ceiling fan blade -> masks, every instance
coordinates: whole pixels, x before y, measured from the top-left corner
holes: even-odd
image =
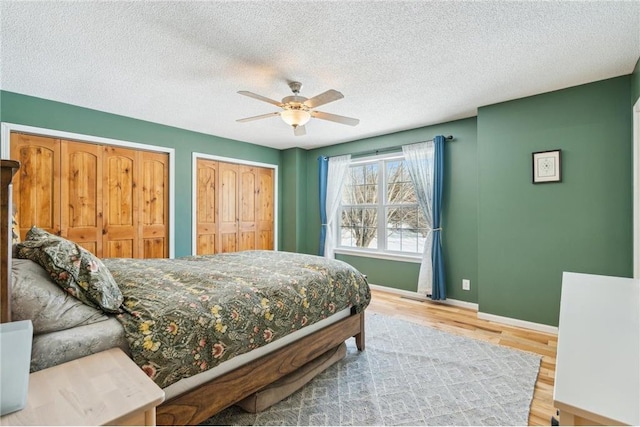
[[[306,135],[306,130],[304,125],[300,126],[301,125],[294,127],[294,135],[297,136],[301,136]]]
[[[283,105],[281,102],[262,96],[249,91],[238,91],[239,94],[243,95],[259,100],[281,107]]]
[[[302,103],[309,108],[314,108],[318,106],[322,105],[344,98],[343,94],[340,92],[332,89],[327,91],[309,99]]]
[[[251,121],[270,117],[280,115],[280,112],[273,112],[271,113],[265,114],[257,116],[254,116],[235,120],[238,122],[247,122]]]
[[[352,118],[333,114],[317,111],[311,111],[311,116],[316,118],[335,122],[346,125],[355,126],[359,123],[359,119]]]

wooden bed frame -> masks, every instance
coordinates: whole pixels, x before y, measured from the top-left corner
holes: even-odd
[[[364,312],[357,313],[352,309],[351,316],[324,328],[284,347],[212,380],[196,388],[163,402],[157,409],[157,424],[162,425],[190,425],[197,424],[313,360],[351,337],[355,338],[357,347],[361,352],[365,347]],[[10,160],[1,160],[0,209],[1,238],[2,242],[0,265],[0,322],[11,322],[11,245],[11,182],[13,176],[19,168],[19,162]]]

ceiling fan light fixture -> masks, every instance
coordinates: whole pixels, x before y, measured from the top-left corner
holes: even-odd
[[[307,111],[299,109],[286,109],[280,113],[280,115],[284,122],[291,126],[295,127],[299,126],[303,126],[311,119],[311,114]]]
[[[251,117],[235,120],[242,123],[271,117],[279,115],[286,124],[293,127],[295,136],[301,136],[306,134],[305,125],[309,122],[312,117],[333,122],[351,126],[355,126],[359,123],[358,119],[323,112],[315,110],[316,107],[336,101],[345,97],[341,93],[333,89],[328,90],[311,98],[307,98],[299,95],[299,92],[302,86],[299,82],[290,82],[289,86],[293,93],[293,96],[288,96],[279,101],[247,91],[239,91],[238,93],[276,106],[282,109],[282,111],[269,113]]]

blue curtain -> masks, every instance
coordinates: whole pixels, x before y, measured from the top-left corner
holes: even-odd
[[[324,256],[325,243],[326,237],[326,226],[327,222],[326,203],[328,173],[328,168],[329,158],[322,156],[318,157],[319,181],[319,200],[321,224],[319,250],[318,253],[320,256]]]
[[[444,171],[444,149],[445,137],[441,135],[434,137],[434,181],[432,205],[433,225],[432,258],[432,268],[433,279],[432,300],[446,300],[446,291],[444,263],[441,240],[441,217]]]

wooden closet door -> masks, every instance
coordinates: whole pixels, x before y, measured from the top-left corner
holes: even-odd
[[[207,254],[215,254],[217,251],[217,220],[218,214],[217,207],[218,193],[217,189],[218,183],[218,161],[203,159],[196,159],[196,202],[197,206],[196,217],[196,254],[200,255]]]
[[[139,161],[140,151],[110,146],[103,146],[103,257],[107,258],[114,257],[137,258],[141,257],[139,246],[138,221],[139,210],[138,205],[137,188],[140,160]]]
[[[257,172],[255,167],[239,165],[239,196],[238,251],[248,250],[252,250],[256,248],[256,200],[257,176]]]
[[[267,250],[274,250],[274,244],[274,170],[267,168],[258,168],[257,172],[256,187],[256,249]]]
[[[204,159],[196,159],[196,254],[208,254],[258,249],[274,250],[274,169],[243,165]]]
[[[62,140],[61,145],[61,235],[83,247],[99,257],[103,256],[102,243],[103,218],[102,211],[103,204],[102,157],[102,147],[95,144],[67,141]]]
[[[238,249],[238,243],[237,239],[238,231],[238,165],[221,162],[219,162],[219,170],[218,174],[220,183],[219,188],[219,211],[218,224],[219,228],[218,243],[218,252],[236,252]]]
[[[169,209],[168,185],[169,175],[169,159],[167,154],[150,152],[140,152],[141,184],[140,192],[141,202],[141,216],[139,220],[139,251],[143,258],[163,258],[168,257],[168,241]]]
[[[53,234],[60,234],[60,141],[56,139],[26,134],[11,133],[11,159],[20,161],[21,166],[13,181],[13,203],[17,210],[16,216],[20,229],[21,240],[25,239],[27,231],[34,225]]]

